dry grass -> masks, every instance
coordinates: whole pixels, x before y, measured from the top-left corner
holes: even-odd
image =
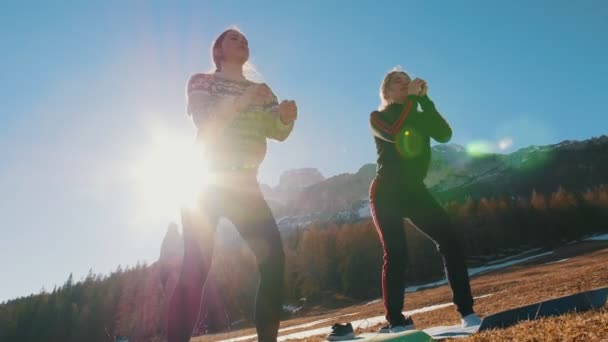
[[[608,242],[586,242],[560,248],[551,255],[537,259],[502,270],[472,278],[473,296],[492,295],[476,300],[475,309],[481,316],[547,299],[608,286]],[[566,315],[548,319],[526,322],[510,328],[481,333],[465,339],[457,339],[461,342],[470,341],[608,341],[608,310]],[[355,314],[344,318],[328,321],[312,327],[290,330],[284,334],[289,334],[304,330],[331,326],[333,323],[349,321],[383,315],[384,309],[381,302],[370,304],[363,304],[282,322],[281,327],[284,328],[346,314]],[[451,293],[447,285],[406,295],[405,311],[451,301]],[[422,329],[434,326],[459,324],[459,317],[453,306],[412,316],[417,326]],[[255,329],[246,329],[226,334],[199,337],[191,340],[193,342],[206,342],[255,334]],[[356,330],[360,332],[377,330],[378,326],[363,326]],[[293,341],[325,341],[324,336]]]
[[[486,341],[579,341],[583,342],[594,341],[608,341],[608,309],[605,308],[600,311],[588,312],[576,314],[570,314],[556,317],[524,322],[510,328],[493,330],[477,334],[465,339],[452,339],[451,341],[463,342],[473,341],[477,342]]]

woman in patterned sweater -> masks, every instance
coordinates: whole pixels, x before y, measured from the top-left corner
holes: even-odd
[[[206,281],[211,262],[215,229],[220,217],[225,217],[233,223],[256,257],[260,278],[255,308],[255,320],[259,341],[276,341],[282,304],[284,264],[284,254],[277,224],[257,184],[257,170],[266,153],[266,139],[285,140],[292,130],[297,116],[297,108],[294,101],[284,101],[280,103],[267,85],[255,83],[245,78],[243,68],[249,57],[248,41],[238,29],[228,29],[217,38],[212,47],[212,53],[216,71],[210,74],[197,74],[191,77],[187,86],[188,112],[198,129],[197,140],[202,144],[209,167],[210,180],[201,196],[200,208],[182,210],[182,220],[185,248],[181,274],[169,305],[168,320],[168,342],[188,342],[198,318],[203,286]]]

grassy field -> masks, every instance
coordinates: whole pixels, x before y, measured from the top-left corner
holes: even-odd
[[[475,301],[475,309],[481,316],[547,299],[608,286],[608,241],[590,241],[568,245],[555,250],[554,253],[503,269],[473,277],[472,286],[474,297],[481,297]],[[598,311],[568,314],[563,316],[522,323],[507,329],[494,330],[478,334],[471,337],[457,340],[462,342],[469,341],[608,341],[608,307]],[[376,331],[383,323],[365,322],[366,318],[381,316],[385,313],[381,300],[368,303],[362,303],[337,310],[326,311],[322,308],[317,308],[303,317],[282,322],[281,329],[289,328],[279,334],[282,336],[318,328],[328,327],[337,322],[364,320],[354,328],[359,332]],[[451,302],[451,293],[447,285],[406,295],[405,311]],[[417,328],[422,329],[433,326],[459,324],[459,317],[452,305],[438,309],[413,315]],[[204,342],[238,338],[255,334],[255,330],[251,328],[224,334],[205,336],[194,338],[190,342]],[[290,339],[290,341],[325,341],[324,335],[302,339]],[[310,326],[302,327],[297,326],[311,322]]]

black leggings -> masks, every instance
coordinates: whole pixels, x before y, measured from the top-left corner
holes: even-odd
[[[457,236],[453,230],[449,217],[442,207],[436,202],[422,182],[411,184],[403,185],[377,178],[372,183],[370,190],[370,205],[373,219],[381,240],[384,252],[384,262],[382,271],[382,289],[387,321],[394,325],[402,325],[405,318],[402,313],[404,303],[405,281],[405,270],[407,261],[406,236],[403,223],[404,218],[409,218],[419,230],[429,238],[434,241],[443,260],[444,266],[453,294],[453,301],[462,317],[473,312],[473,301],[465,259]]]
[[[220,217],[225,217],[232,222],[255,255],[260,275],[260,280],[257,292],[255,308],[255,321],[259,342],[276,342],[282,306],[284,266],[284,253],[280,236],[275,220],[261,192],[254,173],[240,175],[237,181],[209,186],[203,193],[202,210],[182,210],[182,222],[185,248],[182,269],[176,288],[169,305],[167,335],[169,342],[184,342],[189,340],[198,319],[203,287],[206,280],[211,263],[215,230]]]

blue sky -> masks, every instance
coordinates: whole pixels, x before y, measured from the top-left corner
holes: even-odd
[[[143,155],[154,155],[159,135],[188,142],[193,139],[195,129],[184,113],[184,86],[190,74],[210,70],[209,46],[214,38],[229,25],[239,25],[250,41],[252,61],[261,75],[280,98],[296,99],[301,113],[293,133],[286,143],[272,143],[258,178],[274,186],[283,170],[301,167],[316,167],[326,176],[355,171],[376,158],[368,126],[368,114],[378,106],[378,85],[386,71],[397,65],[428,81],[430,95],[454,129],[454,142],[465,146],[482,140],[491,145],[508,140],[504,153],[533,144],[540,145],[607,134],[608,121],[604,105],[608,64],[608,4],[603,1],[462,1],[457,4],[445,1],[395,1],[363,2],[355,6],[349,1],[203,1],[191,2],[113,1],[77,3],[65,1],[3,2],[0,6],[0,104],[0,167],[1,267],[4,275],[0,301],[61,285],[72,271],[77,280],[91,270],[106,274],[120,265],[134,265],[138,260],[151,262],[157,258],[161,241],[169,221],[179,221],[176,209],[152,211],[130,172]]]

